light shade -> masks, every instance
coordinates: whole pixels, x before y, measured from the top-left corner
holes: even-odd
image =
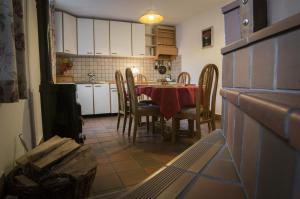
[[[144,15],[139,18],[139,20],[141,23],[148,24],[157,24],[162,22],[164,18],[164,17],[160,15],[156,12],[152,10],[149,11],[144,14]]]

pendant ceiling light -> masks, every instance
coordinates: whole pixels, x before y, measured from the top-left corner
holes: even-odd
[[[144,15],[139,18],[139,20],[141,23],[148,24],[157,24],[162,22],[164,18],[163,16],[162,16],[154,10],[153,5],[153,1],[151,1],[151,7],[153,7],[144,14]]]

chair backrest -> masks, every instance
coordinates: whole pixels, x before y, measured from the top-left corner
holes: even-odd
[[[190,84],[190,80],[191,78],[189,73],[185,72],[181,72],[178,77],[177,79],[177,83],[188,84]]]
[[[135,84],[133,74],[131,69],[130,68],[126,68],[126,76],[128,91],[129,96],[130,100],[130,112],[134,114],[136,112],[136,108],[138,103],[137,97],[135,89]]]
[[[121,70],[116,70],[115,75],[115,79],[117,87],[118,95],[119,110],[124,111],[125,113],[127,105],[127,103],[126,105],[127,101],[126,92],[124,82],[123,76],[121,72],[119,71]]]
[[[134,79],[135,83],[138,84],[147,84],[148,82],[146,76],[142,74],[137,74],[135,78]]]
[[[202,109],[201,113],[203,118],[204,119],[208,119],[215,116],[215,112],[216,96],[218,83],[219,73],[217,66],[213,64],[207,64],[203,69],[200,76],[198,84],[198,88],[196,105],[197,109],[197,114],[200,114],[200,110]],[[201,95],[201,91],[202,89],[202,93]]]

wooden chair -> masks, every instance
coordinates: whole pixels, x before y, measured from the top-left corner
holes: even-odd
[[[129,126],[128,135],[129,137],[131,132],[132,121],[134,120],[133,141],[134,144],[136,139],[137,128],[139,120],[140,117],[145,116],[151,116],[156,118],[160,117],[161,129],[162,134],[164,131],[164,119],[160,112],[160,108],[156,105],[143,103],[138,103],[137,95],[136,95],[134,79],[132,72],[130,68],[126,68],[126,76],[128,91],[130,102]],[[155,123],[153,122],[153,132],[154,134],[155,128]],[[153,120],[153,118],[152,117],[152,122]]]
[[[119,69],[115,73],[115,79],[117,87],[118,95],[118,117],[117,126],[117,130],[119,130],[120,120],[122,115],[124,116],[123,127],[123,134],[124,134],[126,126],[127,117],[129,114],[129,106],[127,98],[126,93],[123,76]]]
[[[191,78],[189,73],[185,72],[181,72],[178,77],[177,79],[177,83],[188,84],[190,84],[190,80]]]
[[[148,81],[145,75],[141,74],[137,74],[134,78],[134,82],[137,84],[147,84],[148,82]]]
[[[176,114],[172,119],[172,142],[175,142],[176,134],[180,124],[180,120],[184,119],[188,119],[189,125],[189,129],[192,133],[194,130],[194,121],[196,121],[196,127],[197,135],[200,140],[201,136],[201,124],[206,123],[208,124],[209,132],[211,129],[215,131],[215,111],[216,97],[218,82],[219,74],[217,66],[213,64],[207,64],[203,69],[200,76],[198,84],[198,90],[196,96],[196,108],[184,108],[181,112]]]

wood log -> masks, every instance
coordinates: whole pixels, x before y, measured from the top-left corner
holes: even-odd
[[[16,160],[17,164],[21,165],[25,165],[36,160],[50,152],[59,146],[60,146],[70,140],[72,139],[68,138],[62,138],[58,136],[54,136],[49,140],[36,147],[27,153]]]
[[[24,175],[18,175],[20,176],[15,176],[15,180],[16,180],[21,184],[24,186],[29,187],[35,187],[39,186],[38,183],[37,183],[31,179]]]
[[[47,167],[56,162],[62,158],[69,154],[73,151],[80,147],[80,145],[73,140],[68,140],[68,141],[61,145],[56,148],[50,152],[39,159],[31,163],[32,166],[39,171]]]

